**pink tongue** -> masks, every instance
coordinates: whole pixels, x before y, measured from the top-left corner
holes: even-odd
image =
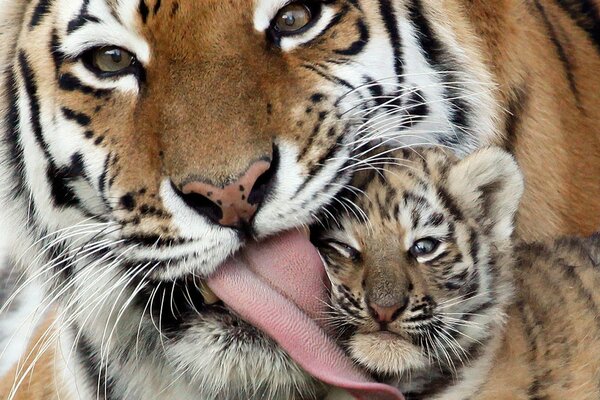
[[[325,300],[324,271],[319,255],[306,237],[298,232],[290,232],[263,243],[250,245],[241,255],[225,264],[208,282],[211,289],[233,310],[243,318],[269,335],[303,368],[316,378],[326,383],[346,390],[358,399],[371,400],[403,400],[402,396],[394,387],[372,382],[355,367],[352,362],[312,319],[324,316],[318,312],[323,309]]]

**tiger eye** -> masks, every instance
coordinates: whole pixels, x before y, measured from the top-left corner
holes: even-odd
[[[312,19],[312,14],[310,9],[306,5],[299,3],[293,3],[286,6],[279,11],[275,20],[275,27],[278,31],[286,33],[293,33],[305,27]]]
[[[118,73],[130,67],[135,61],[135,57],[129,52],[123,49],[116,47],[103,47],[95,50],[92,55],[92,62],[95,68],[104,73]]]
[[[424,256],[429,255],[435,252],[441,243],[437,240],[432,238],[427,238],[416,241],[412,246],[409,251],[414,257]]]

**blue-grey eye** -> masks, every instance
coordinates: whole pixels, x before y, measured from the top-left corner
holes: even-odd
[[[408,251],[415,257],[420,257],[429,255],[435,252],[440,245],[440,241],[432,238],[426,238],[416,241]]]

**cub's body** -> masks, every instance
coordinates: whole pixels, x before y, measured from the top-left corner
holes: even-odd
[[[514,245],[514,221],[524,184],[517,165],[511,156],[500,150],[484,149],[461,161],[438,150],[425,150],[395,155],[399,161],[383,166],[376,175],[371,172],[356,180],[355,210],[345,210],[337,215],[336,223],[315,234],[314,238],[325,260],[332,285],[333,307],[331,322],[340,332],[341,340],[355,360],[381,380],[397,385],[409,400],[592,399],[600,399],[600,296],[596,288],[600,287],[600,234],[587,239],[573,238],[552,242]]]
[[[563,239],[548,245],[536,244],[519,246],[516,252],[515,285],[516,290],[513,303],[507,310],[507,324],[492,364],[492,368],[485,382],[473,400],[520,399],[574,399],[583,400],[600,398],[600,330],[598,306],[600,299],[597,288],[600,284],[600,235],[589,239]]]

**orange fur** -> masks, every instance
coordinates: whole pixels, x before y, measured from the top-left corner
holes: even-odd
[[[25,357],[23,361],[13,367],[0,381],[0,398],[4,399],[8,399],[16,381],[23,377],[23,383],[19,385],[13,400],[71,400],[70,396],[61,390],[61,384],[58,383],[58,377],[55,368],[55,361],[56,347],[50,346],[43,354],[40,351],[44,344],[45,340],[52,331],[53,316],[50,316],[41,324],[33,336],[30,344],[24,353]],[[30,371],[25,376],[24,371]]]

